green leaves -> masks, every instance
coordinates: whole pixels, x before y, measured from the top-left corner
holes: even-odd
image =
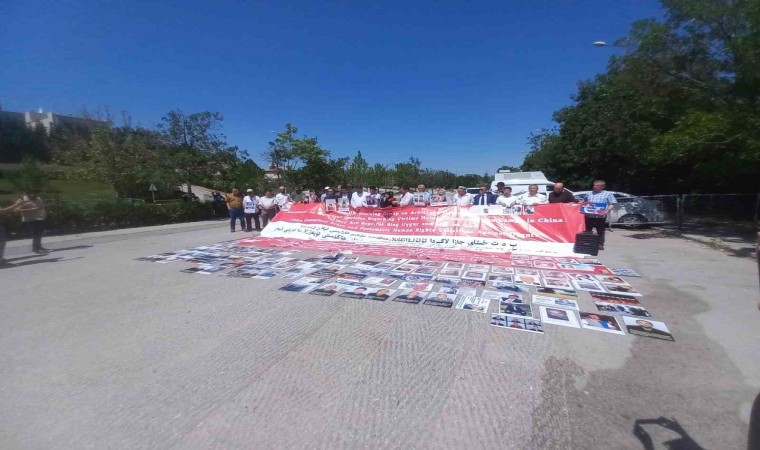
[[[757,1],[665,0],[666,21],[647,20],[635,22],[628,37],[617,42],[627,50],[624,55],[610,58],[607,72],[592,80],[579,83],[574,105],[559,110],[553,115],[560,128],[554,132],[545,131],[530,138],[532,151],[525,158],[523,169],[542,170],[551,178],[568,183],[571,188],[587,187],[591,179],[603,177],[613,189],[642,193],[658,193],[704,191],[754,192],[757,186],[753,174],[759,169],[760,124],[760,7]]]

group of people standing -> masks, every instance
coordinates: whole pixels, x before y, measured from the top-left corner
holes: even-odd
[[[27,224],[32,234],[32,251],[38,254],[44,254],[51,251],[43,247],[41,243],[44,229],[44,223],[46,216],[45,204],[43,200],[36,191],[29,191],[24,195],[18,199],[11,205],[0,209],[0,265],[4,265],[8,262],[4,259],[4,254],[7,238],[7,234],[5,224],[5,220],[9,215],[17,213],[21,214],[21,219],[23,223]]]
[[[397,197],[391,190],[380,194],[376,186],[370,186],[367,192],[363,186],[359,186],[351,193],[346,186],[338,186],[337,189],[327,186],[319,197],[313,189],[304,194],[301,203],[315,203],[333,201],[348,203],[351,208],[372,207],[382,208],[449,204],[459,206],[468,206],[477,205],[484,206],[495,205],[510,208],[520,205],[524,207],[532,207],[539,204],[568,203],[577,202],[573,194],[564,188],[563,183],[555,183],[552,190],[546,195],[538,192],[540,187],[535,184],[529,185],[528,192],[513,197],[511,187],[499,182],[494,193],[486,186],[480,186],[478,194],[470,194],[464,186],[459,186],[453,198],[447,196],[445,190],[441,188],[428,192],[424,184],[417,185],[416,190],[401,186]],[[245,196],[236,186],[224,199],[229,210],[231,232],[235,232],[238,220],[243,231],[261,231],[276,214],[294,200],[281,185],[276,196],[270,190],[260,197],[255,195],[253,189],[247,189]],[[616,202],[615,197],[605,190],[605,181],[598,180],[593,183],[593,192],[587,195],[584,201],[591,203],[604,203],[608,205],[607,209],[595,214],[585,214],[586,231],[595,230],[600,237],[600,249],[604,249],[604,233],[606,225],[606,215]]]
[[[281,209],[287,204],[293,201],[291,197],[286,191],[284,186],[280,186],[277,194],[273,196],[272,191],[266,191],[263,196],[257,196],[252,189],[247,189],[244,196],[238,187],[233,187],[231,192],[225,196],[224,200],[229,210],[230,222],[230,232],[236,232],[236,224],[239,220],[242,231],[261,231],[277,213]]]

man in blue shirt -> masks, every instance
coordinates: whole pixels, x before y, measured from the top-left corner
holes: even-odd
[[[605,190],[606,184],[604,180],[596,180],[593,184],[593,192],[584,196],[587,203],[605,203],[607,207],[598,214],[585,214],[585,228],[588,233],[594,228],[599,238],[599,250],[604,250],[606,218],[608,212],[613,209],[617,202],[613,194]]]

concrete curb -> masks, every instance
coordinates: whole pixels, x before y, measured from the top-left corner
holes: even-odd
[[[160,231],[177,230],[179,232],[210,228],[214,228],[226,226],[228,220],[207,220],[209,221],[188,222],[173,224],[162,225],[120,229],[103,231],[43,237],[43,245],[46,243],[55,243],[66,242],[76,240],[101,238],[115,236],[124,236],[155,232]],[[6,244],[8,249],[27,246],[31,246],[31,239],[23,239],[19,240],[10,241]]]

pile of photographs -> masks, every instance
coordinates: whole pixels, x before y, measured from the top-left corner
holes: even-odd
[[[652,320],[652,314],[640,302],[642,294],[622,277],[639,277],[632,269],[608,269],[596,258],[556,258],[544,256],[512,255],[511,260],[500,265],[495,265],[397,258],[385,259],[361,259],[349,254],[334,253],[302,258],[292,257],[300,251],[256,247],[251,245],[239,245],[237,240],[223,243],[145,257],[137,259],[163,264],[178,261],[193,263],[195,267],[185,268],[181,272],[207,275],[212,274],[238,278],[263,279],[280,278],[288,281],[279,290],[316,296],[419,304],[490,314],[490,324],[495,327],[543,334],[545,324],[624,335],[626,329],[629,334],[673,341],[673,337],[664,322]],[[588,301],[581,296],[583,291],[587,292],[596,311],[589,312],[581,311],[580,304]]]

